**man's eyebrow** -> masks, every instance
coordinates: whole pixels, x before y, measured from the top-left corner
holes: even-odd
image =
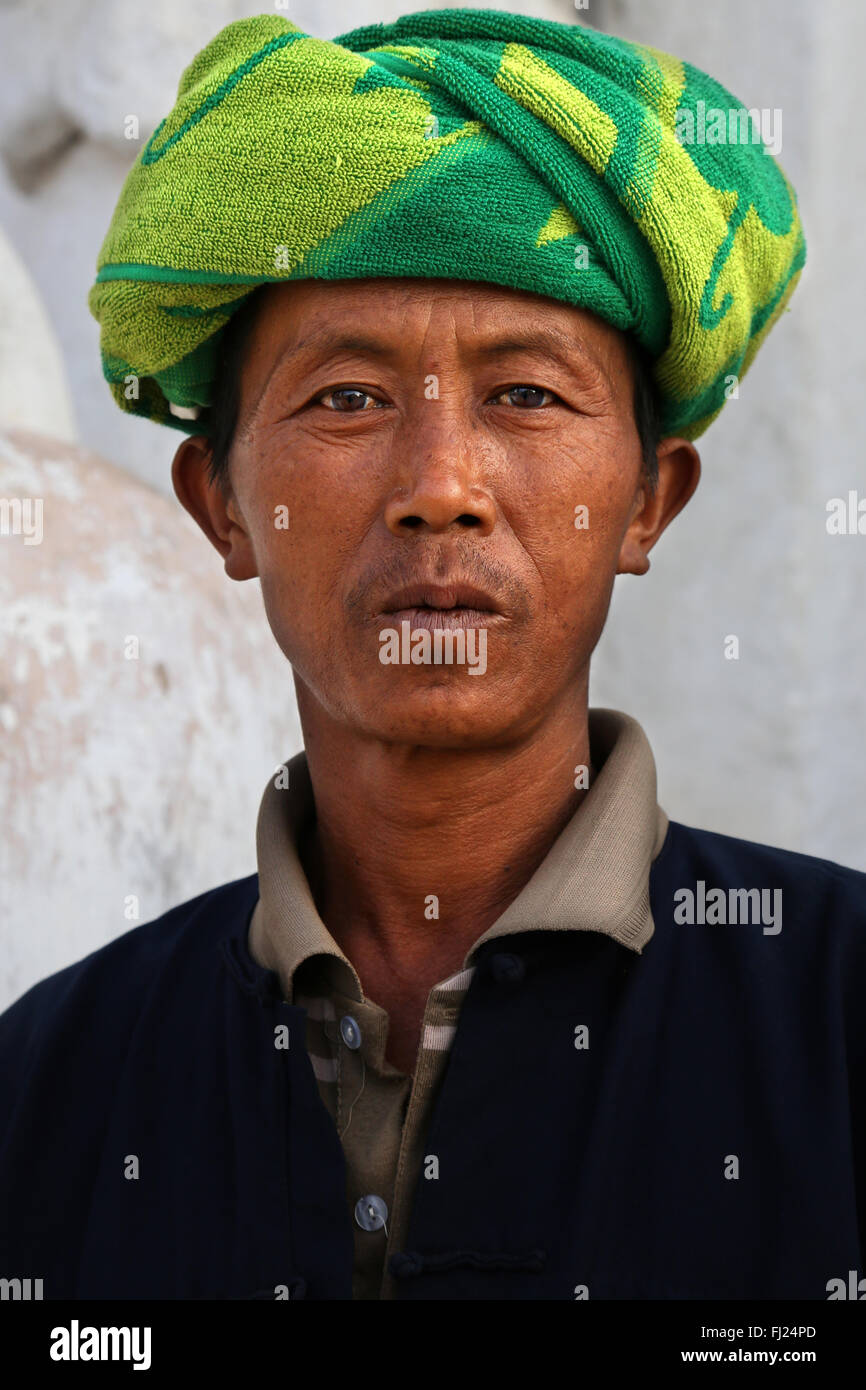
[[[249,408],[246,418],[248,424],[253,421],[275,375],[285,367],[306,353],[316,351],[327,357],[342,352],[384,358],[397,356],[400,346],[363,333],[339,332],[325,327],[310,334],[293,346],[279,352],[256,399]]]
[[[308,349],[318,349],[332,354],[339,351],[353,352],[377,356],[395,355],[399,350],[399,346],[371,335],[366,335],[361,333],[337,332],[325,330],[313,334],[303,340],[286,356],[293,357]]]
[[[478,357],[497,357],[525,353],[551,357],[569,367],[574,367],[577,361],[598,371],[604,370],[602,362],[579,341],[552,329],[541,329],[515,333],[512,329],[508,334],[493,338],[480,338],[471,355]]]

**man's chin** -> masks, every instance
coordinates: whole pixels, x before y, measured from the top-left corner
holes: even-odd
[[[405,683],[403,688],[378,701],[366,724],[367,731],[387,741],[438,749],[468,750],[498,747],[513,742],[528,730],[531,720],[516,707],[513,698],[505,699],[494,695],[490,688],[474,690],[466,688],[476,684],[465,675],[429,676],[425,678],[411,689]]]

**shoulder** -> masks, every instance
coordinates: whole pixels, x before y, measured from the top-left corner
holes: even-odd
[[[866,872],[824,858],[686,825],[671,820],[665,841],[655,863],[662,867],[678,863],[685,866],[699,864],[713,865],[720,873],[741,874],[746,871],[765,876],[775,876],[793,884],[812,884],[821,891],[836,890],[861,895],[866,901]]]
[[[700,893],[706,902],[712,891],[738,896],[737,901],[746,904],[746,893],[762,893],[767,913],[773,910],[786,927],[806,931],[817,928],[854,932],[860,946],[866,946],[866,873],[827,859],[693,827],[672,821],[660,853],[652,865],[651,881],[654,904],[663,909],[665,897],[678,895],[678,901],[685,901],[689,892]]]
[[[0,1015],[0,1070],[11,1054],[19,1065],[33,1048],[42,1047],[52,1036],[69,1038],[74,1027],[89,1031],[88,1024],[96,1022],[104,1044],[115,1023],[119,1033],[129,1030],[130,1024],[151,1002],[155,993],[182,990],[186,984],[206,990],[218,967],[220,941],[244,931],[258,896],[257,874],[213,888],[173,908],[152,921],[133,928],[93,952],[34,985]]]

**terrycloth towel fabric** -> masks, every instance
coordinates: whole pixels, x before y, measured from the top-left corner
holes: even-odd
[[[776,159],[737,116],[742,104],[706,74],[664,53],[586,28],[489,11],[453,9],[425,12],[354,31],[332,42],[312,38],[277,14],[244,19],[226,26],[183,72],[175,106],[148,141],[127,177],[103,246],[88,304],[101,325],[102,369],[121,408],[193,433],[203,426],[192,417],[211,404],[220,330],[253,288],[265,282],[391,276],[462,279],[510,286],[588,308],[638,339],[651,354],[662,400],[664,433],[696,438],[720,412],[731,375],[740,379],[795,286],[806,254],[795,194]],[[737,138],[700,141],[702,110],[733,112]]]

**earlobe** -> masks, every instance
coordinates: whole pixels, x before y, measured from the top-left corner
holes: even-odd
[[[212,481],[209,475],[211,447],[207,436],[197,435],[186,438],[177,449],[172,464],[172,482],[177,498],[224,560],[226,574],[232,579],[243,580],[256,577],[258,573],[250,540],[233,497],[225,492],[219,482]]]
[[[639,542],[633,535],[630,529],[625,538],[621,549],[616,574],[646,575],[650,568],[650,561],[648,555]]]

